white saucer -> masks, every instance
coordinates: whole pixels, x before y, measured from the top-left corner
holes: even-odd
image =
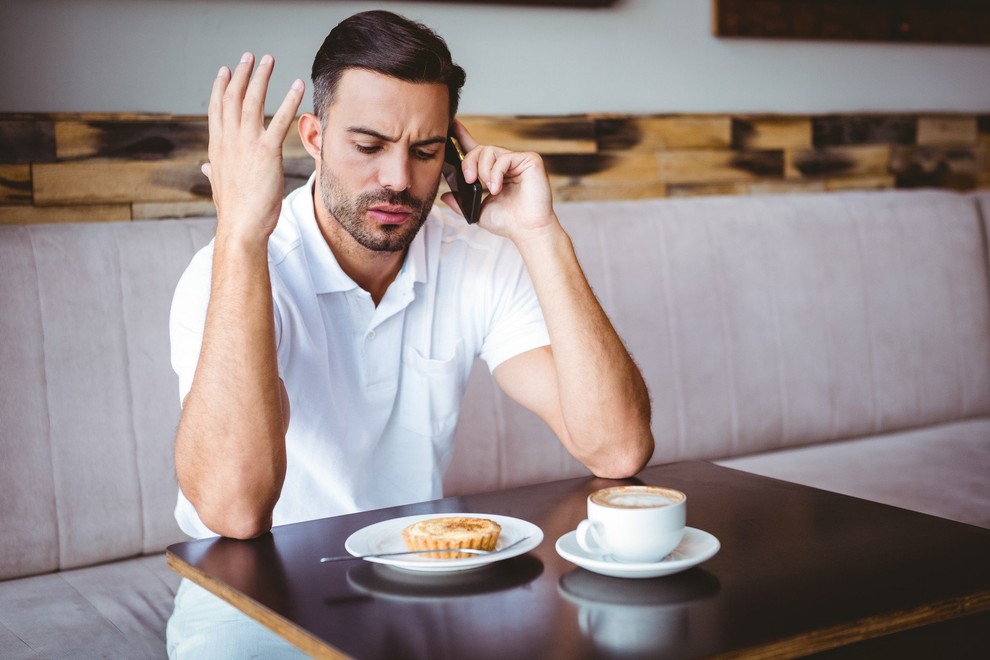
[[[537,547],[543,541],[543,532],[539,527],[527,521],[512,517],[480,513],[442,513],[410,516],[382,521],[361,529],[351,534],[345,542],[345,550],[355,556],[378,553],[401,552],[407,549],[402,538],[402,530],[407,526],[424,519],[456,516],[489,518],[499,524],[502,528],[495,552],[489,555],[481,555],[456,559],[438,559],[412,555],[392,557],[368,557],[367,561],[384,564],[405,570],[424,572],[448,572],[477,568],[526,553]],[[500,550],[520,539],[526,540],[504,551]]]
[[[626,578],[650,578],[664,576],[687,570],[709,559],[719,551],[720,544],[717,538],[710,533],[690,527],[686,527],[684,537],[679,545],[666,557],[658,562],[640,563],[625,563],[589,553],[578,545],[575,531],[569,532],[558,539],[555,548],[561,557],[587,570],[607,576]]]

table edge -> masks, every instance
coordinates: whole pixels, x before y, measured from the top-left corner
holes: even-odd
[[[287,641],[309,656],[316,658],[325,658],[331,660],[351,660],[351,657],[336,649],[327,642],[313,635],[269,609],[204,573],[166,548],[166,563],[170,569],[225,601]]]
[[[980,592],[950,598],[911,609],[876,615],[851,622],[808,632],[754,646],[714,655],[718,659],[755,658],[791,658],[805,656],[847,646],[856,643],[880,638],[886,636],[979,613],[990,610],[990,589]]]

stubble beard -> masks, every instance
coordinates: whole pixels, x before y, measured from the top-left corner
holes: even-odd
[[[377,252],[403,252],[411,243],[424,223],[433,205],[439,186],[439,180],[429,196],[422,198],[415,197],[408,190],[398,191],[385,189],[375,192],[365,192],[350,198],[330,170],[324,166],[321,173],[321,196],[325,208],[344,230],[362,247]],[[368,209],[379,204],[400,205],[411,208],[412,216],[400,225],[378,224],[368,220]]]

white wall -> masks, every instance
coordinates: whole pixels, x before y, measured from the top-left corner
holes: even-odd
[[[479,114],[562,114],[584,112],[725,112],[990,111],[990,47],[727,40],[711,36],[711,0],[619,0],[611,9],[593,10],[506,7],[478,2],[455,3],[217,0],[0,0],[0,112],[164,112],[204,115],[210,84],[220,64],[234,64],[244,50],[275,53],[277,64],[268,111],[272,111],[294,77],[308,78],[312,57],[332,25],[354,12],[375,7],[387,8],[427,23],[447,39],[456,60],[469,71],[461,112]]]

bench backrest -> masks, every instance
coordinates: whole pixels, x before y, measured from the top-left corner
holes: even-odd
[[[591,284],[643,373],[651,391],[657,448],[652,463],[725,457],[937,423],[990,413],[990,304],[985,233],[978,206],[990,207],[990,194],[968,195],[936,191],[893,191],[564,204],[557,207]],[[564,452],[547,428],[497,391],[484,369],[475,370],[463,405],[457,442],[446,484],[449,494],[497,488],[547,478],[588,473]]]
[[[178,411],[177,384],[169,362],[168,317],[174,285],[195,251],[210,239],[215,223],[207,220],[161,222],[109,223],[0,227],[0,528],[0,579],[79,566],[154,551],[183,538],[172,517],[176,494],[172,449]]]
[[[564,204],[558,208],[589,278],[646,377],[654,401],[655,462],[721,457],[927,424],[990,413],[990,311],[985,240],[977,200],[990,209],[990,197],[936,192],[898,192]],[[195,251],[212,237],[213,220],[0,227],[0,579],[84,565],[158,550],[181,537],[172,517],[176,489],[171,448],[178,414],[176,379],[170,368],[167,320],[174,285]],[[444,484],[449,495],[587,473],[565,453],[544,424],[502,396],[481,364],[471,377],[458,428],[453,462]]]

